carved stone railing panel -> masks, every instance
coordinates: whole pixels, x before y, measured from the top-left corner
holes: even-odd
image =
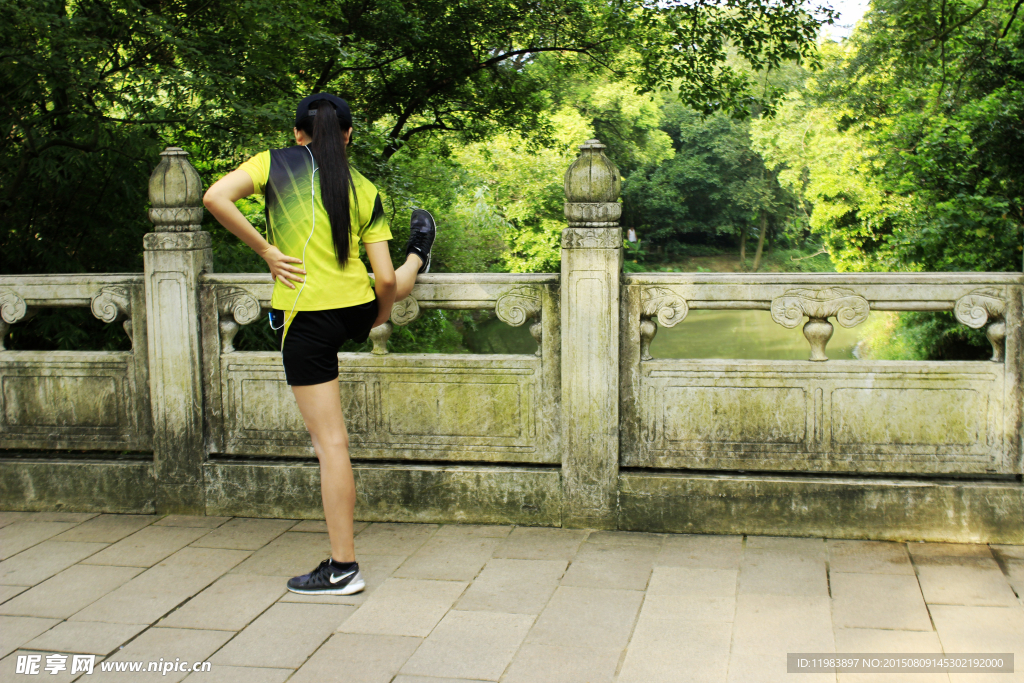
[[[32,275],[0,276],[0,350],[5,350],[0,366],[3,387],[0,396],[0,448],[41,451],[72,450],[143,452],[152,449],[152,424],[150,419],[147,343],[145,328],[146,313],[141,275]],[[89,308],[98,319],[107,323],[122,322],[132,344],[132,351],[50,351],[28,350],[7,351],[2,344],[11,323],[24,323],[40,311],[54,308]]]
[[[713,470],[930,474],[1018,474],[1024,467],[1020,444],[1020,419],[1024,381],[1021,369],[1021,273],[722,274],[684,273],[623,274],[624,290],[620,434],[623,466]],[[664,290],[685,301],[690,310],[765,310],[777,323],[792,328],[802,324],[817,359],[822,359],[834,323],[851,327],[865,321],[870,311],[951,311],[962,323],[987,332],[998,364],[970,361],[842,361],[825,364],[776,360],[642,360],[658,321],[652,317],[652,290]]]
[[[993,354],[990,360],[994,362],[1003,362],[1005,355],[1005,347],[1006,327],[1004,318],[1006,307],[1005,293],[997,288],[984,288],[973,291],[969,294],[958,299],[954,307],[954,314],[958,321],[974,329],[979,329],[987,324],[986,335],[989,340],[993,350]]]
[[[221,338],[221,353],[231,353],[235,351],[233,341],[241,326],[247,325],[259,318],[262,310],[259,302],[251,293],[244,289],[236,287],[226,287],[217,289],[217,307],[219,319],[219,331]]]

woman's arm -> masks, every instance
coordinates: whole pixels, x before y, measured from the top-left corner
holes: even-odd
[[[374,322],[373,327],[377,327],[387,321],[390,316],[396,293],[396,278],[389,250],[387,241],[376,242],[364,244],[365,249],[374,274],[375,284],[375,291],[379,308],[378,319]]]
[[[242,170],[236,170],[227,174],[211,186],[204,195],[204,205],[219,223],[249,246],[266,261],[275,280],[279,280],[291,288],[295,288],[291,281],[303,282],[301,275],[305,275],[305,270],[289,264],[302,264],[301,259],[285,255],[276,247],[268,243],[249,222],[235,205],[236,201],[254,193],[254,186],[249,174]]]

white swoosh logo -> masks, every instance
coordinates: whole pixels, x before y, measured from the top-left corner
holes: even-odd
[[[353,570],[341,576],[335,577],[336,576],[332,573],[329,579],[332,584],[338,583],[340,581],[354,574],[356,572]]]

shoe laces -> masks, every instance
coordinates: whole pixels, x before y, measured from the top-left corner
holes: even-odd
[[[318,577],[322,577],[330,572],[330,557],[321,562],[310,574],[310,580]]]

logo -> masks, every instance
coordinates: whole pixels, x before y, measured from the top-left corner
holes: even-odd
[[[355,574],[355,571],[353,570],[341,576],[335,577],[336,576],[332,573],[330,577],[330,582],[333,584],[337,583],[342,580],[346,578]]]

